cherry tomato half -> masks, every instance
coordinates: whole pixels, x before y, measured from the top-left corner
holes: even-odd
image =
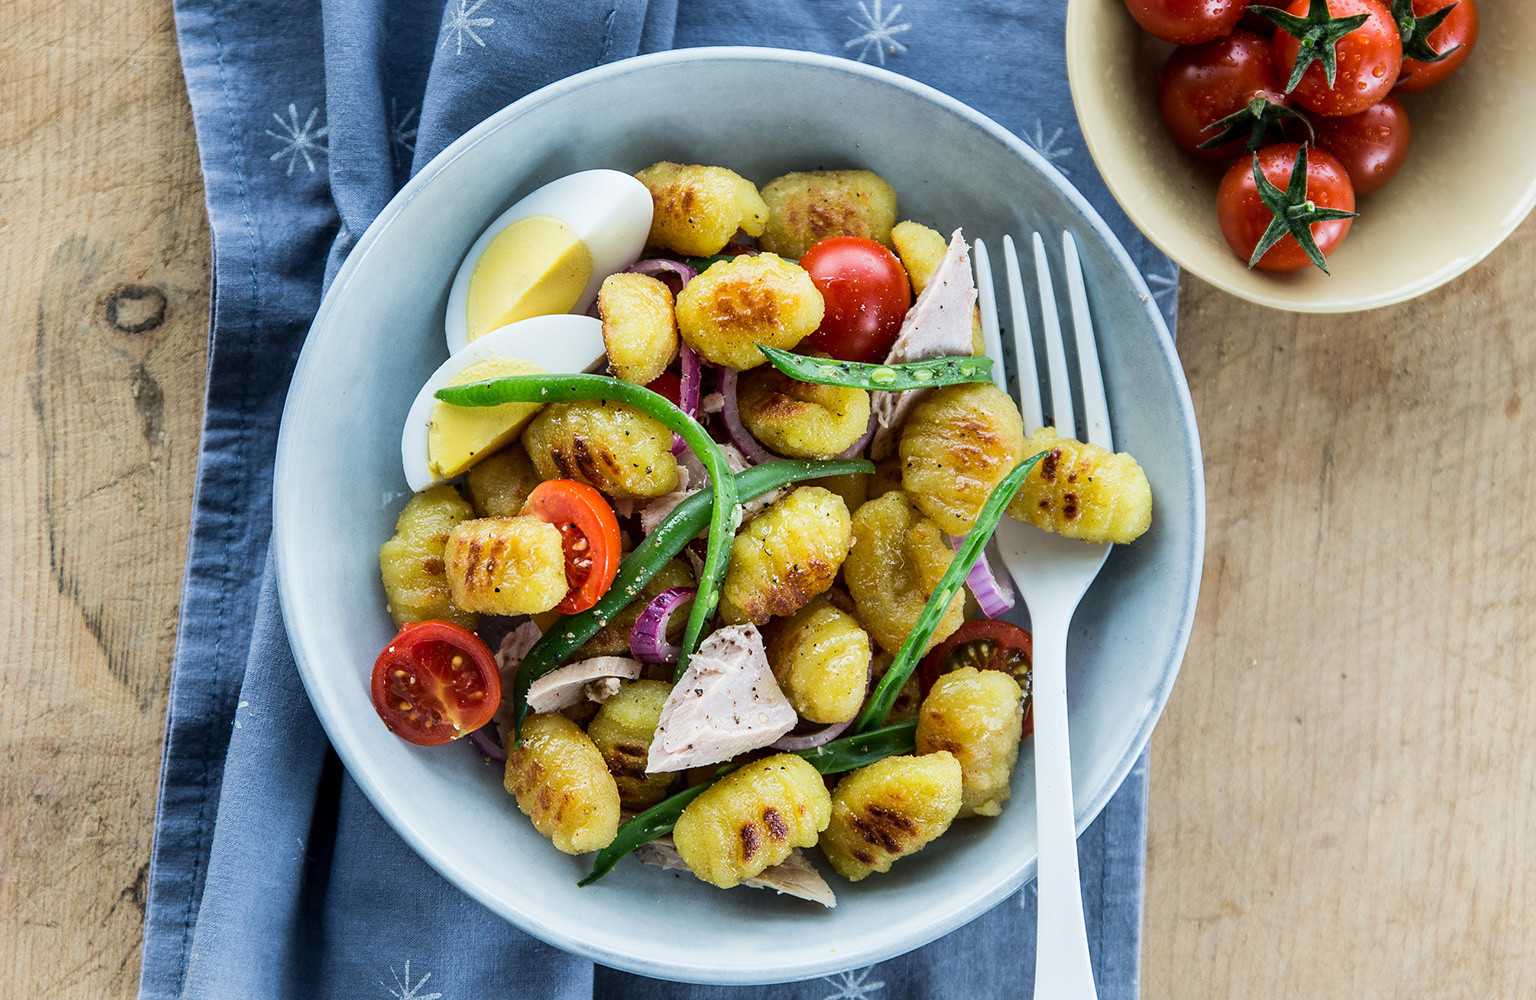
[[[883,361],[896,338],[911,301],[910,282],[902,265],[892,252],[876,241],[854,237],[832,237],[813,244],[799,261],[825,299],[825,314],[820,328],[806,339],[809,344],[840,360],[876,363]]]
[[[1336,43],[1336,73],[1333,87],[1329,86],[1324,68],[1319,61],[1309,65],[1292,93],[1296,103],[1320,115],[1337,116],[1357,114],[1384,98],[1398,79],[1402,63],[1402,45],[1398,29],[1386,5],[1378,0],[1327,0],[1328,13],[1334,19],[1366,14],[1368,19],[1359,27],[1342,36]],[[1297,60],[1301,42],[1285,30],[1276,30],[1272,42],[1275,67],[1283,84],[1288,81]],[[1285,9],[1292,15],[1306,17],[1312,0],[1293,0]]]
[[[1320,118],[1315,124],[1316,144],[1336,156],[1349,174],[1356,195],[1368,194],[1382,188],[1393,178],[1407,158],[1411,141],[1411,128],[1406,110],[1396,97],[1389,97],[1354,116]]]
[[[1166,61],[1158,93],[1160,111],[1169,133],[1183,149],[1207,159],[1228,161],[1244,153],[1244,142],[1238,139],[1209,150],[1198,148],[1222,130],[1206,131],[1207,126],[1244,109],[1253,98],[1262,97],[1275,104],[1289,104],[1275,71],[1270,41],[1252,32],[1238,29],[1227,36],[1201,45],[1178,48]]]
[[[1420,91],[1437,85],[1457,71],[1470,55],[1478,37],[1479,19],[1476,0],[1413,0],[1412,6],[1415,17],[1424,17],[1454,4],[1454,8],[1442,23],[1428,37],[1429,47],[1437,53],[1451,52],[1446,58],[1436,62],[1426,62],[1409,58],[1404,59],[1400,77],[1396,89],[1403,93]]]
[[[1252,171],[1252,158],[1245,158],[1234,163],[1220,182],[1217,198],[1218,220],[1223,233],[1232,249],[1246,263],[1274,217],[1259,195]],[[1354,211],[1355,193],[1345,168],[1331,153],[1313,147],[1308,152],[1306,198],[1319,207]],[[1288,190],[1289,178],[1302,145],[1295,143],[1278,143],[1257,151],[1261,172],[1271,184],[1283,191]],[[1306,268],[1312,263],[1294,236],[1286,235],[1259,259],[1256,266],[1269,271],[1292,271]],[[1350,230],[1351,218],[1313,223],[1309,230],[1325,258],[1336,249]]]
[[[540,483],[530,494],[522,510],[522,514],[535,516],[556,526],[561,531],[566,562],[566,576],[570,591],[554,610],[567,614],[583,611],[594,605],[613,583],[621,557],[621,543],[618,524],[613,509],[597,490],[588,485],[570,480],[556,479]]]
[[[501,700],[501,679],[494,656],[484,641],[465,628],[447,621],[430,620],[405,625],[381,652],[373,668],[371,687],[373,705],[388,729],[409,742],[423,746],[440,746],[489,724]]]
[[[1033,730],[1031,697],[1032,689],[1032,634],[1010,623],[993,619],[976,619],[965,623],[945,640],[925,655],[918,668],[920,688],[924,698],[942,674],[967,666],[1005,671],[1017,681],[1025,694],[1025,714],[1022,738],[1030,736]]]
[[[645,386],[649,390],[663,396],[676,405],[680,405],[681,395],[681,378],[678,373],[667,371]]]
[[[1124,0],[1128,10],[1141,27],[1160,39],[1179,45],[1190,45],[1206,42],[1228,34],[1242,17],[1250,0]]]

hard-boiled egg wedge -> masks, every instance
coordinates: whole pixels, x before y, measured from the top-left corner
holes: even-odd
[[[601,321],[584,315],[560,314],[530,318],[503,327],[473,341],[441,365],[422,387],[408,413],[402,437],[402,462],[409,487],[415,492],[456,476],[514,439],[540,409],[540,404],[511,403],[493,407],[455,407],[435,399],[434,392],[443,387],[505,376],[551,372],[579,372],[591,367],[604,353]]]
[[[631,265],[643,250],[651,224],[653,204],[649,191],[636,178],[615,170],[600,169],[578,172],[546,184],[517,202],[484,231],[462,262],[450,291],[445,324],[450,353],[502,326],[533,316],[589,310],[604,277]]]

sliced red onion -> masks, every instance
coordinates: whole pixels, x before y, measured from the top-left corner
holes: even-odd
[[[471,732],[468,736],[469,740],[483,756],[494,762],[505,763],[508,758],[507,752],[502,746],[488,731],[494,728],[493,723]]]
[[[682,262],[664,258],[649,258],[638,261],[624,270],[628,272],[642,274],[660,279],[670,276],[675,277],[681,283],[672,289],[674,295],[698,274],[697,270]]]
[[[702,365],[698,354],[691,348],[685,344],[681,346],[680,357],[681,375],[679,397],[679,408],[691,417],[697,419],[699,406],[702,377]],[[687,444],[681,436],[674,433],[671,450],[675,456],[687,450]]]
[[[659,664],[676,663],[681,649],[667,640],[667,626],[674,612],[683,604],[693,599],[697,592],[694,587],[676,587],[663,592],[651,601],[641,613],[631,631],[630,644],[632,653],[642,661]]]
[[[996,618],[1014,607],[1015,597],[1011,587],[1001,582],[993,572],[984,549],[966,577],[966,582],[982,611],[989,618]],[[950,539],[952,547],[958,551],[964,541],[963,537]]]
[[[771,744],[771,748],[787,751],[803,750],[820,746],[834,739],[848,728],[854,720],[849,720],[829,725],[822,729],[804,734],[788,734]]]
[[[859,457],[874,436],[878,423],[876,415],[872,408],[866,431],[852,446],[835,456],[839,459],[851,459]]]
[[[747,430],[742,423],[739,411],[737,394],[738,374],[736,370],[723,365],[718,371],[718,387],[724,398],[724,407],[722,415],[730,439],[752,465],[777,460],[779,457],[761,445]]]

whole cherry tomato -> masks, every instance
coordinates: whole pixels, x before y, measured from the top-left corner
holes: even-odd
[[[1416,19],[1426,18],[1449,6],[1450,12],[1440,24],[1430,32],[1425,42],[1429,50],[1446,57],[1435,62],[1413,57],[1411,51],[1417,48],[1412,39],[1408,42],[1397,88],[1400,92],[1417,92],[1437,85],[1457,71],[1470,55],[1478,36],[1479,18],[1476,0],[1412,0],[1412,11]]]
[[[1254,155],[1267,182],[1286,196],[1278,213],[1265,203],[1254,177],[1253,156],[1236,162],[1223,177],[1217,195],[1218,220],[1224,236],[1239,258],[1267,271],[1294,271],[1315,264],[1327,271],[1322,262],[1311,258],[1293,233],[1309,233],[1322,258],[1333,252],[1348,234],[1352,218],[1335,218],[1313,221],[1319,214],[1354,213],[1355,193],[1345,167],[1328,152],[1294,143],[1281,143],[1262,148]],[[1287,231],[1256,263],[1251,258],[1277,218]],[[1293,192],[1291,181],[1298,159],[1305,149],[1307,160],[1304,187]]]
[[[570,480],[556,479],[540,483],[529,496],[521,512],[544,520],[560,529],[564,548],[566,577],[570,590],[554,610],[568,615],[591,608],[613,583],[621,557],[621,542],[617,520],[612,508],[599,492],[591,486]]]
[[[1406,110],[1396,97],[1390,96],[1355,116],[1320,118],[1315,127],[1317,146],[1333,154],[1343,164],[1349,175],[1356,195],[1369,194],[1385,186],[1399,170],[1407,157],[1411,141],[1411,129]]]
[[[1398,79],[1402,63],[1402,45],[1397,26],[1386,6],[1379,0],[1293,0],[1285,12],[1308,21],[1300,37],[1282,23],[1273,38],[1274,63],[1282,80],[1288,87],[1299,58],[1306,64],[1303,75],[1290,91],[1296,103],[1323,116],[1339,116],[1356,114],[1384,98]],[[1331,87],[1325,71],[1330,46],[1334,54],[1335,74]],[[1353,30],[1340,20],[1365,15],[1365,21]],[[1310,39],[1304,50],[1301,37]]]
[[[981,670],[990,669],[1006,672],[1020,685],[1025,695],[1025,714],[1022,738],[1028,737],[1033,731],[1031,696],[1032,690],[1032,633],[1008,622],[992,619],[976,619],[965,623],[945,640],[925,655],[918,668],[920,691],[925,698],[941,674],[968,666]]]
[[[1207,130],[1207,126],[1243,110],[1255,98],[1261,97],[1278,105],[1289,103],[1275,72],[1270,41],[1241,28],[1227,36],[1201,45],[1182,47],[1174,51],[1165,64],[1159,90],[1159,107],[1168,132],[1183,149],[1210,160],[1230,160],[1244,153],[1244,140],[1234,140],[1212,149],[1199,149],[1201,144],[1215,137],[1220,130]]]
[[[911,288],[904,268],[892,252],[876,241],[854,237],[832,237],[811,245],[799,261],[823,296],[826,311],[820,328],[806,339],[809,344],[840,360],[875,363],[883,361],[899,332],[911,300]]]
[[[1179,45],[1192,45],[1210,41],[1230,33],[1242,16],[1250,0],[1125,0],[1128,10],[1141,27],[1160,39]]]
[[[465,628],[446,621],[430,620],[405,625],[381,652],[372,670],[371,689],[373,704],[387,728],[409,742],[423,746],[438,746],[467,734],[489,723],[501,701],[501,679],[494,656],[483,640]]]

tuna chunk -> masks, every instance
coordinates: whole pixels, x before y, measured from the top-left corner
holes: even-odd
[[[972,355],[972,318],[977,296],[966,243],[957,228],[933,278],[908,312],[898,336],[885,360],[885,364],[897,364],[943,357]],[[873,439],[871,454],[877,459],[884,458],[893,451],[901,427],[911,409],[929,389],[873,393],[872,408],[879,425]]]
[[[568,664],[547,673],[532,682],[527,695],[528,706],[534,713],[549,713],[575,705],[588,695],[588,684],[610,678],[637,679],[644,667],[638,660],[617,656],[598,656]],[[594,685],[594,693],[602,689],[603,685]],[[605,696],[592,699],[602,701]]]
[[[648,756],[647,773],[674,771],[722,762],[747,751],[770,745],[792,729],[798,717],[776,683],[768,662],[761,633],[751,624],[720,628],[704,640],[664,705]]]
[[[829,908],[836,907],[836,898],[832,889],[805,857],[800,848],[795,848],[784,862],[766,869],[756,876],[742,879],[741,885],[754,888],[771,888],[780,893],[819,903]],[[665,836],[642,845],[634,853],[644,863],[671,870],[688,871],[688,867],[679,854],[670,836]]]

